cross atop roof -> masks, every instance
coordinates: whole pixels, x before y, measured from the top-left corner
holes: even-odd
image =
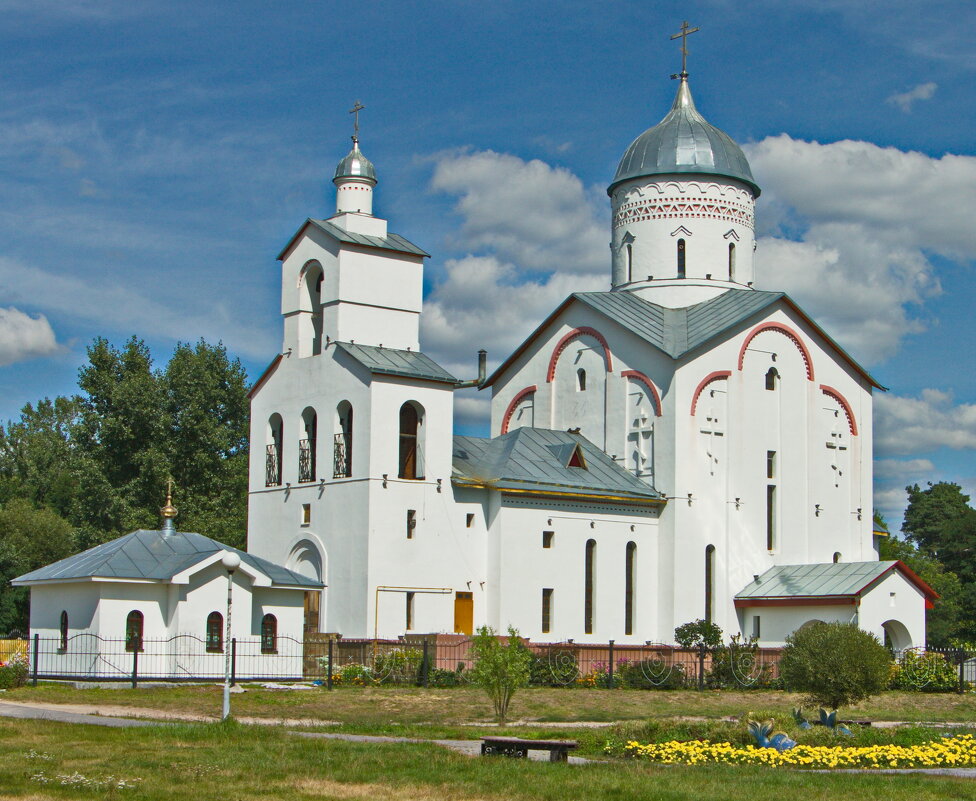
[[[354,141],[358,141],[359,124],[358,119],[358,115],[361,110],[365,109],[365,106],[358,100],[356,100],[354,106],[349,112],[350,114],[354,114],[354,133],[353,137]]]
[[[680,32],[672,35],[669,39],[674,40],[678,38],[682,38],[681,54],[682,52],[682,69],[680,74],[671,76],[673,79],[678,77],[687,78],[687,56],[688,52],[686,44],[687,36],[700,30],[700,27],[689,28],[687,21],[683,21]]]

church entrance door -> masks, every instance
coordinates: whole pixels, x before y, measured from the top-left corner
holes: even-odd
[[[454,632],[469,635],[473,635],[473,593],[469,592],[456,592],[454,608]]]

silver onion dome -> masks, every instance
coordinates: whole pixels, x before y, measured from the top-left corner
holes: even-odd
[[[351,178],[356,178],[371,181],[374,185],[377,181],[375,167],[362,153],[359,149],[358,139],[353,136],[353,149],[338,163],[333,181]]]
[[[683,73],[675,100],[670,111],[661,122],[639,135],[625,151],[608,191],[608,195],[623,181],[663,174],[686,173],[716,175],[741,181],[751,188],[757,198],[761,191],[754,180],[747,160],[742,150],[727,134],[708,123],[695,107],[685,73]]]

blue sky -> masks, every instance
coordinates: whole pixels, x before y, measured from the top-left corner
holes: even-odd
[[[380,174],[376,211],[429,252],[424,348],[453,371],[472,373],[479,344],[500,360],[566,293],[607,286],[609,214],[605,188],[627,143],[665,115],[681,58],[670,36],[685,18],[702,30],[689,38],[691,83],[700,111],[744,146],[763,192],[758,211],[760,286],[789,291],[891,390],[877,401],[877,504],[898,524],[906,482],[950,479],[976,492],[976,357],[972,348],[976,245],[976,155],[973,142],[976,6],[970,2],[783,0],[776,2],[466,2],[192,3],[131,0],[0,0],[0,420],[14,416],[28,400],[72,391],[86,345],[99,334],[119,343],[136,333],[164,360],[177,340],[222,339],[255,377],[280,347],[277,251],[307,216],[327,216],[333,209],[332,169],[348,148],[353,100],[363,100],[362,144]],[[459,425],[478,430],[485,400],[470,396],[459,401]]]

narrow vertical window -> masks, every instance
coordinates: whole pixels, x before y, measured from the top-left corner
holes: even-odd
[[[309,526],[311,522],[311,503],[302,504],[301,523],[302,526]]]
[[[405,611],[406,618],[405,625],[406,630],[412,630],[414,626],[414,606],[415,592],[406,592]]]
[[[705,550],[704,581],[704,619],[710,623],[713,619],[714,576],[714,557],[715,547],[712,545],[708,545]]]
[[[578,391],[586,391],[586,373],[585,369],[581,368],[577,370],[577,376],[578,382],[577,387]]]
[[[208,616],[206,624],[206,652],[219,653],[223,651],[223,617],[219,612],[215,611]]]
[[[767,451],[766,464],[766,472],[768,480],[776,477],[776,451]]]
[[[585,573],[584,586],[584,633],[593,634],[594,604],[594,596],[595,582],[594,577],[596,540],[589,539],[585,547],[585,564],[584,569]]]
[[[837,563],[841,562],[842,556],[843,555],[839,552],[834,552],[833,557],[833,563]]]
[[[313,408],[309,407],[302,412],[302,418],[305,437],[299,441],[299,463],[298,467],[299,483],[307,483],[315,481],[317,473],[316,466],[317,440],[317,414]]]
[[[627,279],[628,282],[632,282],[633,278],[632,276],[633,264],[633,246],[631,242],[626,245],[626,257]]]
[[[277,620],[275,615],[271,614],[267,614],[262,618],[261,629],[261,652],[267,654],[277,653]]]
[[[416,514],[416,510],[408,509],[406,513],[406,534],[408,540],[413,538],[417,523]]]
[[[475,514],[471,513],[466,513],[466,527],[469,528],[473,527],[474,522],[475,518]]]
[[[407,402],[400,408],[399,461],[399,469],[398,476],[405,479],[418,480],[423,479],[423,461],[421,449],[421,438],[420,431],[422,424],[422,411],[415,403]]]
[[[143,651],[143,628],[144,620],[143,613],[137,610],[133,610],[127,615],[126,622],[126,651],[130,652],[139,651]]]
[[[266,486],[280,486],[282,482],[283,427],[283,421],[280,415],[276,413],[270,416],[268,424],[268,441],[266,447]]]
[[[551,629],[552,602],[553,588],[542,588],[541,633],[549,633]]]
[[[60,617],[60,638],[59,649],[63,652],[67,651],[68,647],[68,635],[69,625],[68,614],[66,610],[62,610]]]
[[[728,248],[728,275],[729,281],[734,281],[735,271],[735,244],[730,242]]]
[[[635,580],[635,565],[636,543],[629,541],[626,547],[625,570],[625,635],[632,635],[634,626],[634,602]]]
[[[760,640],[761,630],[761,623],[759,615],[754,615],[753,622],[752,639],[756,641]]]
[[[545,549],[550,549],[552,546],[554,538],[554,531],[542,531],[542,547]]]
[[[765,376],[765,389],[769,391],[775,391],[777,388],[779,376],[778,372],[775,367],[770,367]]]
[[[337,407],[338,429],[334,436],[334,461],[333,478],[347,478],[351,476],[353,439],[353,409],[349,401],[342,401]]]
[[[776,485],[767,485],[766,510],[766,546],[769,551],[774,550],[775,544],[776,495]]]
[[[679,239],[677,243],[677,278],[686,278],[686,245],[684,239]]]

